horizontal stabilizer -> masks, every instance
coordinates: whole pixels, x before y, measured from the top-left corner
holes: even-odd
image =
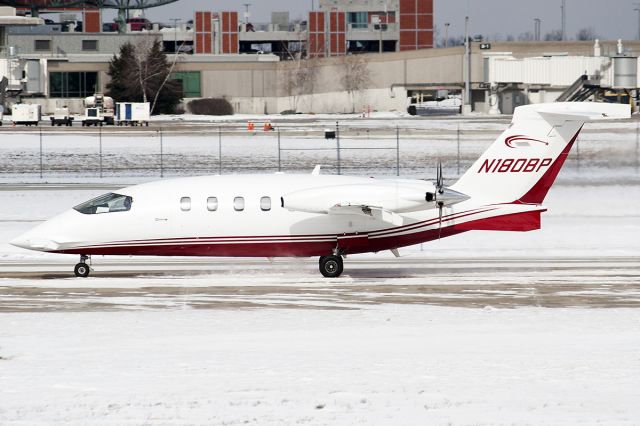
[[[631,115],[630,105],[624,104],[598,103],[590,102],[559,102],[557,103],[535,104],[523,106],[516,108],[513,118],[513,122],[524,120],[539,119],[540,116],[551,125],[561,125],[567,121],[575,121],[582,122],[621,119],[628,119]]]

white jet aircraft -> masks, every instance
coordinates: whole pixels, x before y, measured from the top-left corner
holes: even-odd
[[[391,250],[397,257],[399,248],[474,230],[527,231],[539,229],[541,212],[547,211],[541,204],[560,170],[584,123],[589,120],[630,118],[629,105],[590,103],[554,103],[522,106],[516,109],[511,124],[461,178],[451,187],[444,187],[440,166],[436,183],[421,180],[379,179],[321,174],[318,166],[311,175],[275,175],[207,176],[165,180],[133,186],[95,198],[51,219],[12,241],[15,246],[46,252],[80,254],[80,262],[75,267],[75,276],[86,277],[92,268],[85,262],[93,255],[222,256],[241,257],[302,257],[319,256],[319,270],[326,277],[339,277],[343,270],[343,257],[350,254]]]

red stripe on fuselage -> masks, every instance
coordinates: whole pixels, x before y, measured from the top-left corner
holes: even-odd
[[[298,240],[292,239],[288,241],[281,240],[275,241],[270,240],[256,241],[208,241],[200,239],[189,241],[176,242],[172,240],[155,241],[156,243],[107,245],[81,247],[56,251],[60,253],[95,255],[147,255],[170,256],[213,256],[246,257],[298,257],[319,256],[329,254],[337,245],[348,254],[374,252],[416,244],[455,234],[466,231],[451,225],[442,227],[442,229],[418,229],[431,226],[438,223],[439,219],[423,221],[419,228],[409,229],[401,229],[390,235],[380,235],[371,239],[368,234],[352,235],[335,235],[331,238],[325,238],[321,240]],[[480,213],[495,209],[491,208],[470,213],[466,212],[450,215],[444,222]]]

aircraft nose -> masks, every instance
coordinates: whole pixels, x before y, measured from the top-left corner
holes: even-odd
[[[10,241],[9,243],[14,246],[30,250],[43,251],[57,250],[58,244],[51,240],[47,239],[37,238],[30,233],[26,233],[19,236]]]
[[[22,248],[28,249],[31,247],[30,244],[30,240],[24,236],[27,234],[22,234],[9,242],[11,245]]]

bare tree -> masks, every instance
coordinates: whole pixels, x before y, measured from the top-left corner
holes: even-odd
[[[517,38],[518,41],[534,41],[535,38],[533,33],[530,31],[525,31],[527,32],[520,33]]]
[[[318,72],[317,59],[305,59],[299,58],[294,61],[292,65],[287,64],[288,68],[284,70],[282,83],[285,91],[290,100],[290,108],[296,112],[300,96],[306,94],[312,94],[317,76]]]
[[[319,69],[319,61],[316,55],[312,55],[308,58],[304,60],[304,55],[302,51],[291,52],[286,46],[285,48],[288,56],[293,65],[287,64],[287,68],[284,70],[282,80],[283,87],[289,98],[290,106],[291,110],[297,111],[299,99],[301,95],[308,94],[313,95]]]
[[[545,41],[562,41],[562,30],[553,30],[545,35]]]
[[[166,56],[162,50],[162,44],[157,38],[151,37],[144,37],[137,42],[135,46],[134,53],[136,72],[136,79],[142,94],[143,102],[149,102],[148,97],[153,98],[150,108],[152,112],[154,111],[160,94],[165,87],[170,81],[171,75],[180,57],[177,51],[174,55],[173,61],[169,64],[166,60]]]
[[[371,80],[370,75],[370,71],[368,67],[368,63],[365,55],[348,55],[340,58],[339,64],[342,70],[342,83],[344,90],[348,92],[351,100],[352,109],[352,113],[355,112],[355,98],[356,94],[361,92],[367,87]]]
[[[584,28],[580,29],[576,36],[576,39],[581,41],[585,41],[594,40],[598,37],[593,27],[586,27],[588,28]]]

